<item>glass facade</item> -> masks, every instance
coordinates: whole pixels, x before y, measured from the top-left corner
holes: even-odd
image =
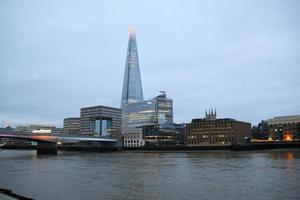
[[[123,119],[123,123],[125,127],[131,127],[154,126],[161,126],[165,124],[172,124],[173,122],[173,104],[171,99],[166,98],[165,92],[164,95],[160,95],[151,100],[143,101],[135,103],[127,104],[126,107],[126,114]]]
[[[141,101],[143,101],[143,95],[141,79],[139,65],[138,54],[137,49],[137,45],[135,31],[131,30],[130,32],[128,45],[126,63],[124,77],[123,88],[122,92],[121,109],[125,109],[127,104],[134,103]]]
[[[151,100],[147,101],[145,101],[129,104],[126,107],[126,115],[123,119],[125,120],[123,122],[126,127],[138,127],[146,125],[155,125],[157,122],[157,115],[155,111],[155,102]]]
[[[156,103],[157,116],[158,120],[158,125],[160,126],[166,124],[172,124],[173,122],[173,103],[171,99],[166,98],[166,93],[164,92],[155,98],[154,99]]]
[[[126,64],[125,69],[121,103],[122,115],[122,126],[123,130],[129,127],[155,126],[159,126],[168,123],[173,123],[173,109],[172,100],[166,98],[165,92],[161,91],[161,94],[153,99],[144,101],[143,99],[143,95],[139,65],[136,37],[135,31],[131,30],[129,35],[129,39],[127,53]]]
[[[91,118],[90,123],[90,125],[91,131],[93,135],[106,136],[111,136],[112,132],[112,119],[98,118]]]

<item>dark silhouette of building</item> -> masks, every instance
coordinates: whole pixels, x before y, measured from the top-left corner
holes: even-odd
[[[259,126],[253,126],[252,131],[253,136],[252,134],[253,139],[267,140],[269,137],[269,129],[268,122],[263,120],[257,125]]]

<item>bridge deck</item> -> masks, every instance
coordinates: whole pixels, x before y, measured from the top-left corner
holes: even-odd
[[[79,141],[77,142],[86,141],[105,142],[117,142],[117,140],[112,138],[103,137],[99,137],[81,136],[76,136],[58,135],[59,136],[53,135],[46,135],[26,134],[17,134],[5,133],[1,133],[0,136],[0,138],[17,139],[25,140],[29,141],[42,142],[48,142],[53,143],[60,142],[64,142]]]

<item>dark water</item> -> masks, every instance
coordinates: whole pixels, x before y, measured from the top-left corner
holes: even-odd
[[[113,153],[69,152],[59,152],[59,156],[36,156],[35,151],[24,151],[0,150],[0,187],[10,189],[19,194],[36,199],[136,199],[228,199],[300,199],[300,149],[286,149],[284,150],[272,150],[248,152],[216,151],[210,151],[174,153],[140,153],[118,152]]]

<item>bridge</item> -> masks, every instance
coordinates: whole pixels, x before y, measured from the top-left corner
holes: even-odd
[[[37,142],[37,154],[57,154],[57,144],[60,143],[65,143],[76,142],[84,144],[88,144],[93,143],[94,147],[96,147],[100,149],[113,149],[118,147],[118,140],[116,139],[105,137],[82,136],[58,135],[50,135],[42,134],[44,135],[30,134],[20,134],[4,133],[0,133],[0,138],[7,139],[15,139],[28,141]]]

